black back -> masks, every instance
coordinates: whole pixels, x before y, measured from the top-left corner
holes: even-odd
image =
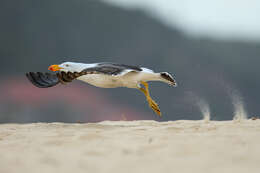
[[[142,69],[140,67],[136,66],[121,64],[105,62],[101,63],[98,63],[96,67],[86,68],[88,69],[82,70],[88,72],[93,71],[109,75],[115,75],[119,74],[125,70],[129,70],[128,69],[135,71],[142,71]]]

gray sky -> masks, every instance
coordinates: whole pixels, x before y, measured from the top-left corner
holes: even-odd
[[[136,7],[144,9],[150,14],[154,16],[162,21],[166,24],[171,26],[178,27],[185,31],[188,35],[189,34],[196,36],[209,36],[217,38],[242,39],[256,40],[260,40],[260,0],[102,0],[127,8],[136,8]]]

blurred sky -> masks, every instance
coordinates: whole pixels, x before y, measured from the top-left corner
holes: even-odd
[[[136,7],[144,9],[150,14],[154,16],[170,26],[179,27],[188,34],[195,36],[208,36],[220,39],[226,39],[256,40],[260,40],[260,0],[102,0],[104,1],[113,3],[123,7],[130,8],[136,8]]]

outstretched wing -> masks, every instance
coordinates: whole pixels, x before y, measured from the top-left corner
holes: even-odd
[[[60,83],[63,84],[65,84],[71,82],[78,77],[87,74],[84,72],[79,72],[81,73],[73,72],[75,73],[67,72],[69,73],[64,72],[60,72],[55,74],[38,72],[28,72],[30,73],[26,73],[26,76],[31,83],[37,87],[42,88],[47,88],[52,87]]]
[[[37,87],[42,88],[46,88],[54,86],[58,84],[59,82],[59,80],[56,74],[44,73],[38,72],[36,73],[32,72],[28,72],[30,73],[26,73],[26,76],[32,84],[33,84]]]

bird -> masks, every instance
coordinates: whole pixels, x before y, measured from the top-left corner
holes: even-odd
[[[150,96],[148,81],[160,81],[168,84],[175,87],[177,86],[176,80],[172,76],[169,72],[161,72],[157,73],[150,69],[145,67],[129,65],[108,62],[94,63],[65,62],[58,65],[56,64],[48,66],[48,70],[52,71],[55,73],[41,72],[30,72],[26,73],[26,76],[30,82],[34,85],[39,88],[47,88],[55,86],[59,84],[66,84],[71,82],[76,79],[101,88],[111,88],[124,87],[137,89],[141,91],[145,96],[148,104],[157,115],[161,117],[162,114],[158,105]]]

